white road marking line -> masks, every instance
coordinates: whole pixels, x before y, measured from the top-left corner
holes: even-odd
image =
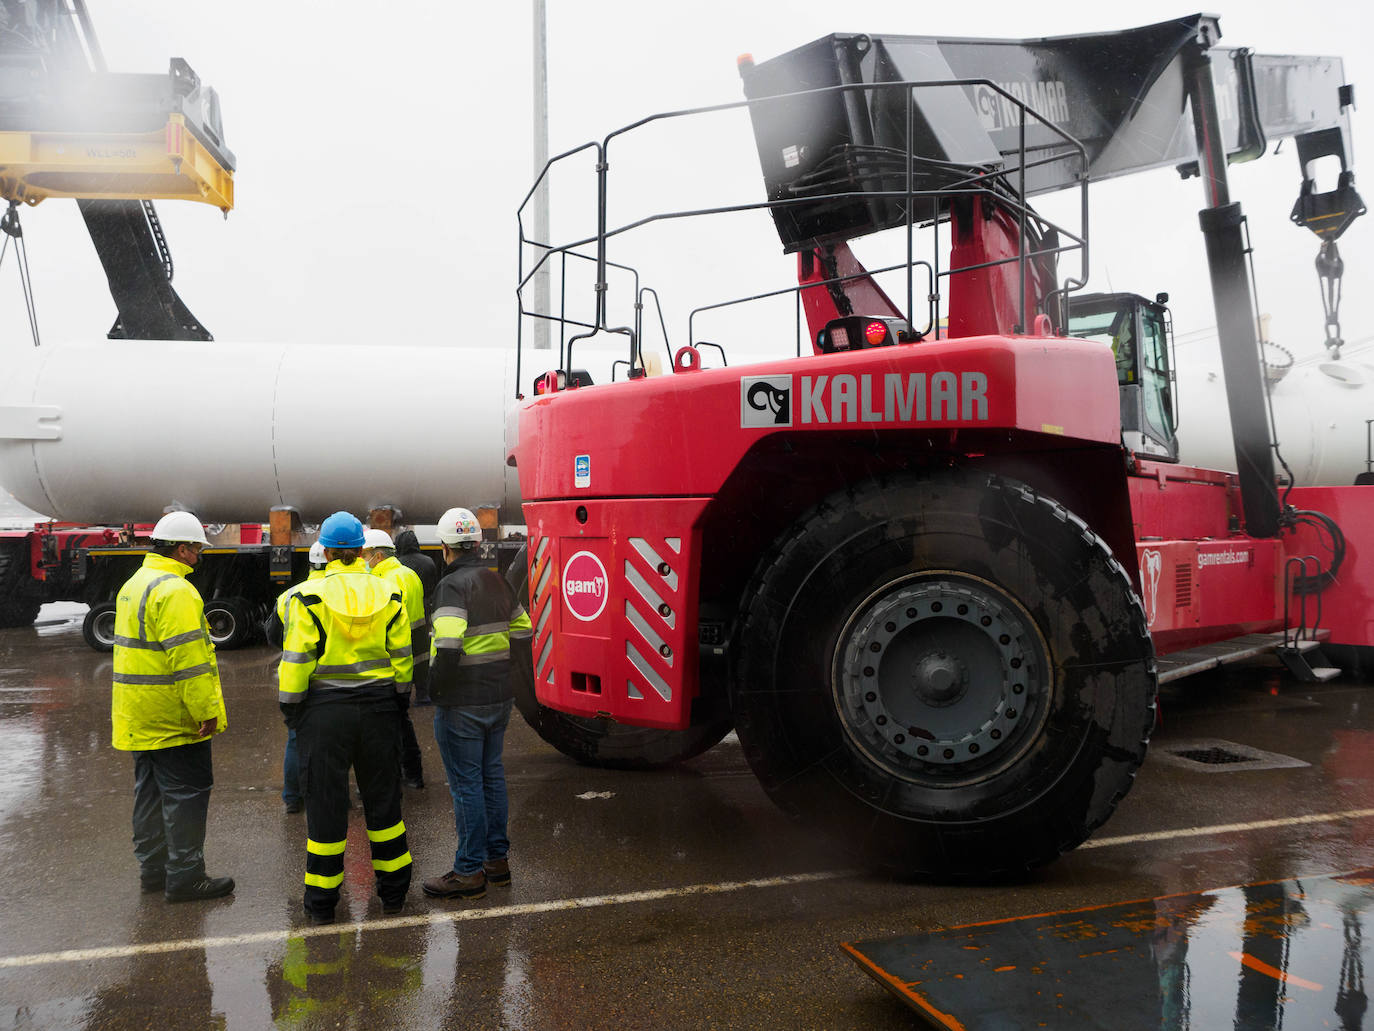
[[[1088,840],[1077,848],[1080,850],[1107,847],[1126,844],[1202,836],[1212,834],[1224,834],[1332,822],[1336,822],[1374,817],[1374,807],[1332,813],[1304,815],[1243,823],[1204,826]]]
[[[0,970],[60,963],[81,962],[184,951],[278,942],[298,938],[333,935],[345,932],[358,933],[428,925],[521,916],[702,895],[722,894],[745,890],[811,883],[860,875],[858,870],[834,870],[741,881],[723,882],[476,909],[462,909],[330,925],[293,928],[220,937],[155,942],[24,955],[0,957]],[[1239,823],[1187,828],[1088,840],[1078,850],[1109,847],[1118,845],[1374,818],[1374,808]]]
[[[419,915],[374,919],[361,922],[294,928],[220,937],[155,942],[4,957],[0,957],[0,969],[129,957],[133,956],[276,942],[294,938],[334,935],[347,932],[362,932],[529,915],[700,895],[708,895],[808,883],[854,876],[856,870],[835,870],[781,876],[744,881],[701,884],[607,895],[590,896],[478,909],[434,911]]]

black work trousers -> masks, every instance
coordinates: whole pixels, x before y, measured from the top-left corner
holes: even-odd
[[[143,881],[149,887],[157,884],[165,877],[166,890],[173,891],[189,886],[205,876],[204,849],[209,799],[213,783],[211,741],[207,740],[166,748],[134,752],[135,792],[133,815],[133,842]]]
[[[353,700],[306,704],[297,729],[301,787],[305,802],[308,832],[304,901],[305,910],[321,915],[332,914],[338,902],[340,886],[344,878],[344,851],[347,834],[350,766],[354,771],[363,805],[377,892],[385,904],[400,903],[405,897],[411,880],[412,866],[402,819],[399,768],[400,713],[393,702]]]
[[[398,729],[400,734],[399,749],[400,764],[403,778],[423,781],[422,756],[417,736],[409,711],[400,713]]]

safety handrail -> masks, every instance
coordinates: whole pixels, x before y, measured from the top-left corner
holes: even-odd
[[[983,268],[1017,262],[1019,271],[1018,327],[1023,333],[1028,325],[1024,299],[1028,262],[1045,253],[1080,252],[1080,270],[1049,295],[1066,295],[1087,285],[1089,264],[1087,221],[1087,154],[1084,145],[989,78],[967,78],[922,82],[852,83],[651,114],[608,133],[601,141],[590,141],[548,159],[517,211],[520,240],[518,296],[519,320],[530,314],[524,307],[523,289],[553,253],[569,254],[594,243],[597,264],[594,313],[589,321],[575,323],[589,331],[572,336],[559,350],[564,371],[570,376],[572,344],[606,331],[630,337],[629,367],[641,367],[639,310],[634,327],[611,328],[607,324],[607,269],[617,266],[607,258],[607,241],[650,224],[686,218],[764,210],[775,212],[794,205],[849,199],[906,199],[907,263],[880,271],[907,268],[906,318],[914,326],[914,270],[918,264],[927,267],[928,282]],[[669,120],[747,109],[752,111],[786,101],[838,93],[866,93],[905,90],[907,138],[904,173],[876,170],[860,175],[863,181],[904,176],[905,190],[859,189],[652,214],[612,228],[608,223],[610,144],[645,126]],[[982,169],[936,162],[953,171],[966,170],[964,176],[933,190],[915,189],[915,163],[933,164],[914,155],[910,144],[917,90],[978,86],[994,92],[1019,113],[1017,150],[1003,155],[1004,165]],[[944,204],[956,196],[990,193],[999,181],[1012,188],[996,193],[1001,204],[1019,220],[1020,238],[1017,255],[964,268],[939,268],[939,225]],[[595,235],[555,247],[547,241],[530,241],[524,233],[524,211],[555,165],[588,151],[594,152],[597,184],[597,226]],[[1072,233],[1033,213],[1026,202],[1026,172],[1044,164],[1078,161],[1081,233]],[[1055,231],[1067,244],[1028,252],[1025,233],[1031,218]],[[930,224],[936,256],[933,264],[915,261],[913,238],[916,226]],[[1031,122],[1048,131],[1058,142],[1027,145],[1026,130]],[[931,313],[927,320],[938,336],[938,293],[933,287],[926,293]],[[544,250],[531,272],[525,273],[524,247],[535,246]],[[914,199],[933,198],[933,218],[917,218]],[[790,288],[754,296],[753,300],[801,289]],[[695,313],[737,302],[731,301],[691,309]],[[1028,160],[1029,154],[1053,150],[1053,154]],[[517,329],[517,349],[522,347],[522,333]],[[520,362],[517,357],[517,397]],[[638,284],[634,296],[640,304]]]

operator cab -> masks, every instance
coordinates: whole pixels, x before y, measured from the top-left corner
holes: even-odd
[[[1169,295],[1161,293],[1154,302],[1133,293],[1076,295],[1071,299],[1067,335],[1101,342],[1110,346],[1115,356],[1118,378],[1123,444],[1132,451],[1159,460],[1177,462],[1178,456],[1175,378],[1172,366],[1172,323],[1166,303]]]

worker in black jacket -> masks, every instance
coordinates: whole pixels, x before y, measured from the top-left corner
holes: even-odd
[[[453,798],[458,845],[452,870],[424,882],[423,891],[431,897],[477,899],[485,895],[487,884],[509,886],[506,784],[502,757],[504,738],[512,707],[510,639],[531,634],[531,620],[504,579],[484,561],[476,548],[483,534],[471,510],[457,508],[445,512],[437,527],[446,566],[435,590],[432,623],[432,655],[429,689],[435,706],[434,732]]]
[[[419,576],[424,592],[427,614],[432,611],[432,598],[438,579],[438,572],[433,558],[420,550],[417,536],[413,530],[407,529],[399,532],[395,538],[395,556],[397,560],[414,571]]]
[[[420,550],[417,537],[413,530],[407,529],[397,534],[395,541],[395,559],[416,573],[422,584],[426,616],[431,615],[433,610],[433,597],[438,578],[438,572],[433,558]],[[414,704],[421,706],[429,704],[427,667],[417,667],[417,674],[413,684]],[[421,659],[417,653],[416,660]]]

